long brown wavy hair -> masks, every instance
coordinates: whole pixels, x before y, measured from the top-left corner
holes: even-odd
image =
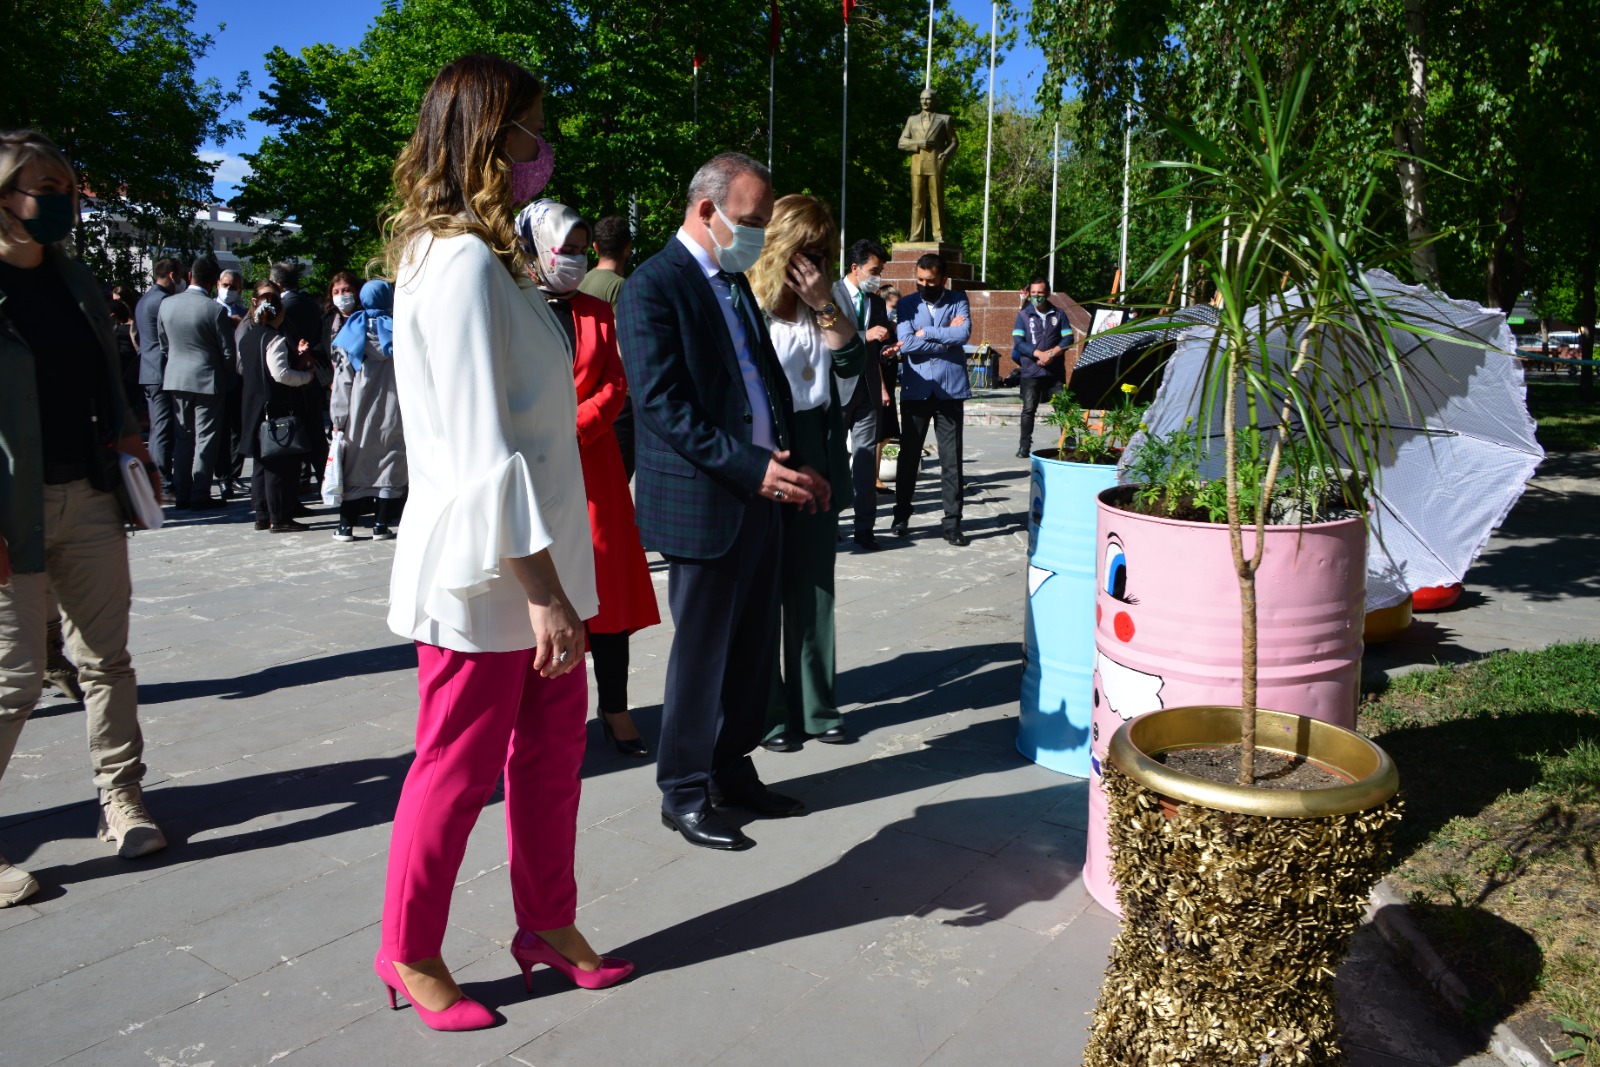
[[[501,57],[482,53],[464,56],[441,69],[424,95],[415,132],[398,158],[393,173],[397,202],[383,223],[386,234],[384,265],[387,278],[395,279],[411,245],[422,234],[443,237],[470,234],[484,241],[515,279],[525,279],[525,263],[515,233],[510,163],[502,151],[508,122],[529,110],[543,96],[544,84],[525,68]]]
[[[759,304],[769,311],[774,309],[784,289],[787,268],[793,254],[806,248],[822,246],[828,250],[823,253],[822,272],[831,284],[834,263],[838,256],[838,232],[830,208],[821,200],[811,195],[789,194],[777,200],[768,226],[763,250],[757,262],[748,272],[748,279]]]

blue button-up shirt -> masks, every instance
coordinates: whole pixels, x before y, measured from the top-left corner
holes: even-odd
[[[899,301],[897,333],[900,346],[902,400],[965,400],[971,397],[964,347],[971,335],[971,315],[967,299],[960,294],[946,290],[936,303],[929,304],[916,292]],[[958,316],[964,320],[958,327],[951,324]]]

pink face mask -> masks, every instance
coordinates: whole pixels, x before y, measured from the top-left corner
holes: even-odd
[[[515,204],[533,199],[545,188],[553,173],[553,152],[550,145],[540,136],[535,134],[534,138],[539,148],[537,155],[531,160],[524,162],[511,162],[512,199]]]

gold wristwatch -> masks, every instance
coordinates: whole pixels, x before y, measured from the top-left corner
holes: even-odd
[[[829,300],[815,312],[819,326],[824,329],[830,329],[839,321],[840,311],[836,304]]]

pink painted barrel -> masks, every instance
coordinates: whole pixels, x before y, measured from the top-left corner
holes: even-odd
[[[1090,814],[1085,881],[1096,901],[1116,913],[1115,890],[1110,878],[1105,798],[1101,778],[1110,737],[1123,722],[1142,713],[1178,706],[1239,703],[1241,696],[1241,613],[1238,584],[1226,526],[1151,517],[1124,511],[1106,502],[1128,492],[1119,488],[1099,494],[1097,539],[1096,664],[1092,702]],[[1268,528],[1264,558],[1256,579],[1259,639],[1258,706],[1297,713],[1353,729],[1359,695],[1365,586],[1367,530],[1359,518],[1311,525]],[[1245,531],[1246,553],[1254,546],[1254,531]]]

